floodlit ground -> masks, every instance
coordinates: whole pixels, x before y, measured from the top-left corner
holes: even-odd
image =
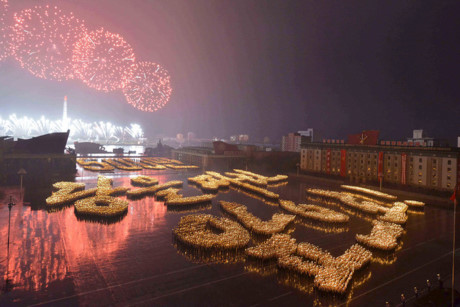
[[[451,277],[453,212],[428,206],[422,212],[408,213],[409,217],[397,250],[394,254],[374,255],[370,264],[354,275],[350,289],[344,297],[335,297],[318,292],[313,286],[313,280],[277,270],[275,263],[263,263],[247,260],[243,255],[198,255],[175,244],[171,231],[183,216],[197,212],[221,216],[225,215],[218,205],[219,200],[238,202],[248,207],[248,211],[264,220],[270,219],[273,214],[282,211],[279,207],[232,188],[220,191],[209,206],[200,207],[194,212],[168,210],[163,202],[150,197],[130,201],[127,214],[120,219],[103,224],[99,221],[77,219],[72,205],[53,212],[46,211],[44,199],[50,195],[51,189],[32,191],[34,187],[27,187],[26,204],[18,202],[11,212],[11,229],[9,259],[7,258],[8,204],[7,196],[12,192],[17,200],[21,198],[14,189],[6,190],[5,199],[0,202],[0,272],[3,276],[0,305],[58,304],[63,305],[198,305],[244,305],[277,306],[321,303],[348,304],[355,306],[383,306],[386,300],[398,304],[401,292],[410,300],[415,286],[422,290],[429,278],[436,287],[436,274],[440,273],[447,286]],[[299,242],[309,242],[331,252],[332,256],[338,256],[355,243],[355,233],[368,234],[372,227],[370,220],[336,206],[330,208],[350,215],[350,220],[346,228],[335,228],[298,221],[286,231]],[[130,186],[130,176],[141,174],[157,178],[162,183],[172,180],[184,180],[184,185],[180,191],[184,196],[199,195],[203,192],[187,182],[187,178],[203,173],[199,170],[189,171],[145,171],[132,173],[120,171],[104,175],[113,179],[115,186]],[[280,198],[302,203],[312,203],[305,200],[305,188],[310,187],[339,190],[339,186],[313,182],[295,182],[268,189],[280,194]],[[76,181],[86,183],[88,188],[95,187],[98,173],[80,170]],[[457,235],[457,264],[460,257],[460,239]],[[262,238],[252,237],[250,246],[260,243]],[[455,285],[460,287],[460,274]]]

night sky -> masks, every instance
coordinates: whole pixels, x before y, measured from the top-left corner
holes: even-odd
[[[347,134],[358,133],[364,129],[381,130],[381,139],[398,140],[411,136],[413,129],[423,128],[430,136],[449,139],[453,145],[454,137],[460,136],[460,60],[460,32],[460,1],[301,1],[273,0],[267,1],[231,0],[166,0],[65,0],[55,1],[11,0],[10,7],[12,11],[40,4],[56,4],[84,19],[90,30],[102,26],[112,32],[121,34],[134,48],[138,60],[158,62],[172,75],[173,92],[170,103],[155,113],[143,113],[130,106],[120,91],[108,94],[90,89],[78,80],[62,82],[43,80],[32,76],[11,58],[0,63],[0,115],[4,117],[13,112],[38,118],[41,114],[58,119],[62,113],[62,100],[66,94],[69,98],[69,117],[108,121],[121,125],[136,122],[143,126],[147,136],[164,135],[171,136],[192,131],[199,137],[227,137],[234,134],[249,134],[253,142],[268,136],[275,142],[289,132],[313,128],[328,138],[345,138]]]

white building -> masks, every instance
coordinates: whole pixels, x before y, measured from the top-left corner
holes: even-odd
[[[432,147],[437,146],[436,142],[434,138],[424,136],[423,131],[423,129],[415,129],[417,130],[413,130],[413,137],[411,138],[407,138],[408,143],[411,145],[427,147]]]

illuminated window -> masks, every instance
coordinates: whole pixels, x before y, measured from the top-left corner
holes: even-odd
[[[419,171],[418,176],[422,176],[422,172],[420,172]]]
[[[420,184],[423,182],[419,179],[418,182]]]
[[[447,183],[447,187],[450,188],[451,186],[451,184],[449,183]]]

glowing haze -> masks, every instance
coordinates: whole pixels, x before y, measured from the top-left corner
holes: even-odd
[[[59,82],[35,77],[12,57],[0,61],[0,112],[3,117],[13,113],[34,117],[43,114],[50,118],[61,117],[63,96],[69,96],[69,117],[94,121],[108,121],[126,125],[132,122],[141,123],[147,136],[196,133],[197,137],[227,137],[232,135],[249,134],[251,140],[261,140],[266,136],[277,142],[288,132],[313,128],[326,138],[340,139],[364,129],[379,129],[384,140],[400,140],[412,134],[412,129],[423,128],[429,136],[451,138],[460,135],[458,120],[460,104],[458,37],[460,1],[363,1],[231,0],[185,0],[152,1],[148,0],[10,0],[6,21],[13,25],[12,14],[39,6],[58,7],[66,15],[70,12],[85,24],[87,31],[92,32],[102,27],[108,32],[120,35],[134,52],[136,63],[149,62],[158,64],[169,72],[172,92],[168,103],[154,112],[145,112],[135,108],[126,101],[137,102],[138,96],[120,89],[106,93],[90,87],[77,78]],[[156,100],[148,106],[154,109],[163,102]],[[142,86],[143,96],[148,94],[148,86]],[[161,99],[159,92],[148,99]]]
[[[109,32],[103,28],[93,31],[88,31],[82,21],[74,16],[73,12],[66,12],[55,6],[37,6],[14,13],[13,24],[7,23],[8,4],[6,0],[1,0],[1,6],[0,24],[3,41],[0,47],[0,59],[12,54],[22,66],[35,76],[45,79],[60,81],[77,77],[90,87],[105,92],[124,89],[129,80],[137,86],[128,90],[126,96],[130,104],[142,111],[153,112],[165,105],[170,100],[171,90],[168,73],[164,69],[159,73],[160,66],[157,64],[155,73],[150,73],[146,70],[147,66],[143,63],[136,66],[134,51],[121,35]],[[147,88],[151,91],[144,91],[133,100],[131,92]],[[134,75],[136,67],[138,74]],[[144,78],[139,77],[140,72]]]
[[[23,10],[14,14],[15,23],[13,27],[15,51],[15,58],[20,62],[21,66],[27,69],[34,75],[41,78],[60,81],[74,78],[74,72],[72,60],[72,55],[75,43],[78,39],[86,34],[86,29],[83,23],[70,12],[64,12],[56,7],[42,6],[37,6],[32,9]]]
[[[134,73],[135,54],[132,48],[120,35],[111,33],[101,28],[97,30],[87,33],[75,44],[73,58],[74,67],[77,74],[84,83],[93,88],[107,92],[123,88]]]

